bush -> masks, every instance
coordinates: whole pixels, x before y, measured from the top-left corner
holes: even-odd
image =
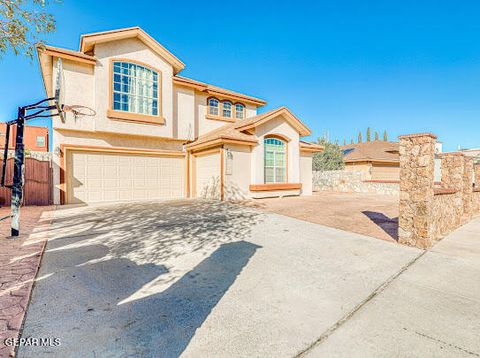
[[[313,171],[340,170],[344,168],[343,156],[343,152],[338,145],[334,143],[330,143],[324,140],[319,140],[318,143],[325,146],[325,151],[318,153],[314,153],[313,160]]]

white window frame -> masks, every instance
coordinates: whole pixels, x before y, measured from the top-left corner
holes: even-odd
[[[233,106],[232,102],[228,101],[223,101],[222,104],[222,116],[225,118],[232,118],[233,114]],[[229,109],[227,109],[226,110],[225,105],[229,105]],[[228,111],[229,115],[226,115],[225,112]]]
[[[46,145],[46,140],[45,136],[36,136],[36,146],[39,147],[45,147]],[[41,146],[39,143],[39,139],[41,138],[43,144]]]
[[[113,60],[112,67],[112,110],[116,111],[149,116],[160,116],[160,76],[159,72],[145,65],[133,62],[122,60]],[[137,75],[138,71],[142,73],[142,77]],[[136,75],[131,75],[133,71]]]
[[[264,138],[264,183],[267,184],[286,183],[288,179],[287,176],[287,154],[288,156],[287,141],[273,137]],[[267,149],[267,141],[277,141],[283,144],[283,151],[276,150],[272,151],[273,155],[273,166],[266,166],[267,156],[266,157]],[[278,166],[277,164],[277,153],[284,153],[284,166]],[[273,168],[273,181],[267,181],[266,170],[268,168]],[[283,181],[277,181],[277,169],[284,169]]]
[[[244,105],[240,103],[236,103],[234,107],[235,109],[235,118],[238,119],[244,119],[245,117],[245,107]],[[236,108],[240,107],[243,109],[240,111]],[[240,117],[239,115],[240,113]]]
[[[209,98],[208,101],[208,114],[214,116],[219,116],[220,110],[220,101],[216,98]],[[216,105],[212,105],[211,102],[216,103]],[[211,111],[214,110],[213,112]]]

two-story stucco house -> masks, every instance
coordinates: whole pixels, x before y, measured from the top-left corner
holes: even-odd
[[[309,129],[285,107],[257,115],[257,109],[267,103],[263,100],[183,77],[179,74],[185,66],[180,60],[139,27],[82,35],[79,52],[48,46],[37,50],[47,96],[52,96],[56,85],[57,60],[62,58],[65,105],[85,105],[95,110],[95,116],[77,118],[68,112],[64,120],[57,117],[53,119],[54,203],[83,203],[151,199],[165,199],[199,197],[230,199],[285,195],[310,195],[312,191],[312,152],[323,150],[320,146],[301,141],[300,137],[310,135]]]

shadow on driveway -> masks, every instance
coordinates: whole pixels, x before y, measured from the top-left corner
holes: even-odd
[[[370,220],[378,226],[393,239],[398,242],[399,239],[398,234],[399,217],[391,218],[388,217],[384,214],[379,212],[367,211],[362,211],[363,214],[367,216]]]
[[[260,246],[244,241],[250,237],[250,227],[262,219],[262,214],[240,206],[217,202],[180,201],[174,202],[130,203],[104,207],[63,210],[55,221],[53,238],[49,242],[26,318],[23,337],[58,337],[61,341],[60,347],[22,347],[18,356],[31,357],[49,353],[59,356],[128,356],[177,357],[184,351],[193,336]],[[155,281],[162,281],[160,288],[148,286]],[[181,270],[174,265],[181,261]],[[194,260],[184,258],[189,256],[198,257]],[[143,295],[134,296],[141,291]]]

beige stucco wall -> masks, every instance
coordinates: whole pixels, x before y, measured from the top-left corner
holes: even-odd
[[[174,138],[179,138],[187,140],[193,140],[195,137],[195,123],[199,122],[196,117],[195,102],[195,92],[193,89],[182,86],[173,86],[173,113],[174,123],[173,134]]]
[[[224,195],[226,200],[242,200],[250,197],[249,187],[250,183],[251,155],[251,147],[234,145],[226,145],[224,158],[225,162],[224,167],[225,168]]]
[[[313,181],[312,163],[313,155],[312,153],[301,153],[300,158],[300,181],[302,184],[302,195],[312,195]]]
[[[264,137],[271,134],[278,134],[290,138],[288,145],[288,165],[287,169],[288,181],[290,183],[300,183],[300,166],[299,135],[297,131],[287,122],[283,118],[279,117],[268,122],[256,128],[255,133],[258,139],[258,144],[254,146],[252,152],[251,175],[251,184],[264,184]]]
[[[210,199],[220,199],[221,195],[220,164],[220,153],[218,152],[208,154],[195,156],[195,168],[196,176],[195,187],[196,197]]]
[[[374,180],[399,180],[400,178],[400,169],[398,164],[397,166],[391,165],[386,165],[378,164],[374,163],[371,168],[371,179]]]
[[[63,102],[67,105],[83,105],[94,109],[96,101],[95,98],[94,67],[82,63],[66,60],[62,60],[63,73],[61,78],[63,94]],[[95,127],[95,119],[91,117],[84,118],[75,120],[73,113],[65,113],[65,123],[58,116],[52,117],[52,124],[53,128],[72,129],[93,131]],[[57,85],[57,71],[58,59],[54,58],[52,65],[53,66],[52,87],[55,89]]]
[[[363,179],[366,180],[370,180],[371,178],[371,163],[345,163],[345,168],[343,168],[347,171],[362,172],[364,176]]]

